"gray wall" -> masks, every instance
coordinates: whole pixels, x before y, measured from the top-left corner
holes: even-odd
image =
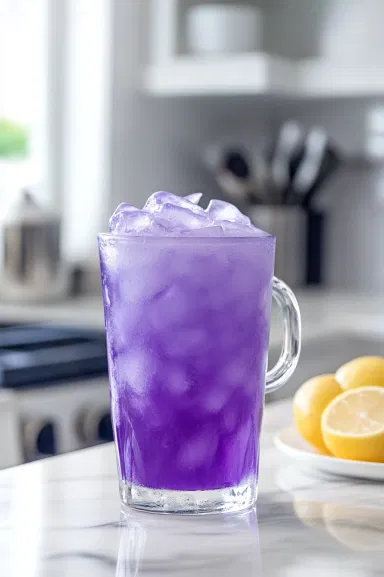
[[[233,142],[233,137],[243,140],[243,136],[253,143],[259,141],[267,129],[266,107],[250,99],[204,99],[200,98],[182,99],[153,99],[140,93],[140,63],[145,61],[145,47],[141,44],[146,37],[145,30],[146,22],[145,3],[128,0],[116,0],[114,19],[114,72],[112,114],[112,182],[111,209],[124,199],[140,206],[151,192],[161,189],[183,194],[198,190],[217,196],[219,192],[211,175],[203,166],[202,157],[205,147],[209,144],[225,141]]]
[[[326,239],[327,261],[327,278],[329,286],[345,290],[384,291],[384,164],[361,163],[355,160],[363,157],[367,136],[367,116],[370,110],[381,103],[374,100],[339,100],[325,102],[315,101],[287,105],[275,113],[272,122],[276,127],[280,120],[289,117],[297,118],[306,126],[317,124],[325,127],[332,140],[339,145],[345,160],[344,166],[337,176],[325,187],[319,203],[328,212],[328,233]]]
[[[217,142],[243,142],[254,146],[266,139],[282,120],[293,116],[308,126],[317,123],[323,125],[348,156],[361,154],[364,146],[365,116],[372,102],[366,101],[302,102],[290,105],[268,98],[230,98],[152,99],[140,94],[140,64],[145,61],[146,15],[144,2],[133,0],[115,0],[114,25],[114,58],[111,133],[111,186],[110,211],[124,199],[140,206],[153,190],[164,189],[183,194],[199,190],[212,197],[220,194],[211,176],[203,166],[201,156],[206,145]],[[323,203],[330,215],[327,239],[327,277],[330,286],[342,289],[380,291],[384,289],[384,269],[382,262],[384,251],[384,228],[383,171],[379,168],[364,170],[348,167],[324,192]],[[295,55],[306,51],[306,35],[292,44]],[[278,38],[282,20],[277,9],[272,24]],[[307,0],[289,0],[303,9]],[[281,8],[281,0],[271,0],[272,7]],[[287,40],[281,39],[280,51],[284,51]],[[288,31],[293,23],[287,22]]]

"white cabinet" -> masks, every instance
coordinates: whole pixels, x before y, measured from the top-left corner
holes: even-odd
[[[383,52],[377,48],[382,44],[384,49],[384,36],[381,42],[380,26],[384,19],[384,2],[380,0],[325,0],[316,4],[305,0],[259,0],[258,5],[264,12],[264,52],[206,57],[185,54],[185,9],[192,3],[181,0],[150,0],[150,31],[151,45],[148,62],[142,77],[143,91],[153,96],[228,95],[273,95],[294,98],[317,98],[377,96],[384,95],[384,65],[380,56]],[[373,44],[367,43],[371,35]]]

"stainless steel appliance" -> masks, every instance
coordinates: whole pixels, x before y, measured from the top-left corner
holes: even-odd
[[[104,332],[46,325],[2,325],[0,329],[0,387],[12,392],[18,414],[21,448],[20,452],[27,462],[46,456],[67,452],[112,440],[112,427],[110,418],[106,347]]]
[[[1,239],[1,251],[0,298],[15,301],[45,301],[49,299],[56,299],[65,294],[67,286],[67,279],[64,265],[61,254],[60,231],[60,218],[53,213],[42,209],[35,201],[28,191],[22,190],[19,198],[2,220],[0,229]]]

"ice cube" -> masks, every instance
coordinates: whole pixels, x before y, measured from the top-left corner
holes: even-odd
[[[120,204],[119,204],[112,216],[112,217],[117,214],[123,212],[133,212],[139,210],[134,206],[129,203],[125,202]]]
[[[224,236],[224,231],[222,227],[218,225],[219,226],[206,226],[201,228],[190,230],[182,231],[182,236],[201,237],[220,237]]]
[[[111,217],[109,221],[109,228],[110,232],[118,233],[119,232],[123,232],[125,214],[129,214],[137,212],[138,210],[137,208],[128,203],[121,203],[116,209]]]
[[[203,208],[196,203],[188,199],[188,197],[180,197],[168,192],[160,191],[151,195],[144,206],[144,210],[154,213],[161,212],[165,205],[175,207],[179,207],[207,218],[207,216]]]
[[[164,347],[164,351],[169,358],[181,360],[195,357],[197,355],[203,350],[208,351],[209,349],[208,335],[203,330],[195,329],[189,329],[179,328],[171,331],[168,335],[163,335]]]
[[[184,197],[185,200],[187,200],[192,203],[198,205],[203,195],[201,194],[203,193],[193,193]]]
[[[148,319],[152,327],[157,331],[162,331],[174,326],[184,326],[188,321],[192,315],[191,308],[188,297],[184,290],[176,285],[174,285],[159,295],[152,302],[148,309]],[[172,333],[167,338],[172,339]]]
[[[188,208],[178,205],[166,203],[159,208],[158,213],[155,218],[157,223],[158,223],[165,227],[171,226],[173,230],[177,230],[179,231],[199,228],[210,225],[210,219],[201,207],[197,207],[191,203],[188,203],[191,207],[200,208],[200,214],[192,211],[188,206]]]
[[[151,215],[147,211],[136,209],[132,207],[128,210],[124,210],[116,211],[109,222],[110,232],[117,234],[131,233],[137,233],[139,234],[147,230],[151,227],[152,219]]]
[[[211,200],[206,210],[207,213],[211,219],[215,224],[225,221],[235,222],[239,224],[246,225],[250,225],[251,223],[250,219],[245,215],[238,210],[235,206],[230,203],[224,201],[218,200]]]
[[[182,468],[193,470],[202,466],[209,467],[214,457],[218,447],[218,434],[215,426],[213,423],[211,426],[207,425],[203,427],[193,436],[189,439],[184,441],[182,445],[178,456],[179,464]]]
[[[228,433],[233,433],[236,429],[239,424],[241,424],[240,412],[241,406],[238,404],[233,403],[229,403],[228,405],[222,413],[222,425],[224,430]]]
[[[216,237],[227,236],[237,237],[262,236],[267,234],[253,226],[248,217],[243,214],[232,204],[218,200],[212,200],[205,211],[198,203],[202,197],[201,193],[196,193],[181,197],[165,191],[159,191],[150,196],[143,209],[138,209],[127,203],[120,204],[110,219],[110,232],[118,234],[128,234],[136,236],[163,236],[170,237],[188,234],[192,236]],[[199,229],[205,229],[200,232],[192,232]]]
[[[173,395],[177,397],[183,395],[187,392],[191,385],[185,370],[181,366],[171,364],[167,366],[167,376],[165,384],[166,389]]]
[[[249,359],[249,355],[244,355],[244,354],[238,358],[233,359],[223,366],[221,371],[220,380],[221,386],[233,391],[238,388],[244,386],[244,384],[252,373],[253,366],[252,359]]]
[[[267,234],[262,231],[256,228],[250,224],[249,225],[231,221],[222,221],[221,224],[224,236],[243,237],[247,237],[264,236]]]
[[[147,391],[150,381],[154,374],[154,364],[153,357],[142,349],[136,348],[137,349],[131,348],[130,350],[121,352],[116,360],[116,364],[119,380],[119,381],[128,383],[129,388],[138,395],[142,395]]]
[[[172,202],[174,195],[165,191],[159,191],[152,194],[147,200],[144,206],[144,210],[146,210],[152,213],[157,212],[162,206],[164,204],[168,202]]]
[[[229,401],[234,391],[229,387],[220,386],[215,388],[207,387],[207,391],[202,393],[201,403],[202,407],[206,412],[214,414],[221,412],[222,410]]]

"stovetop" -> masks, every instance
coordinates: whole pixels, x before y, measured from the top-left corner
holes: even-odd
[[[14,388],[59,385],[70,380],[83,379],[107,375],[107,357],[104,331],[89,330],[44,324],[22,325],[0,324],[0,387],[16,389]]]

